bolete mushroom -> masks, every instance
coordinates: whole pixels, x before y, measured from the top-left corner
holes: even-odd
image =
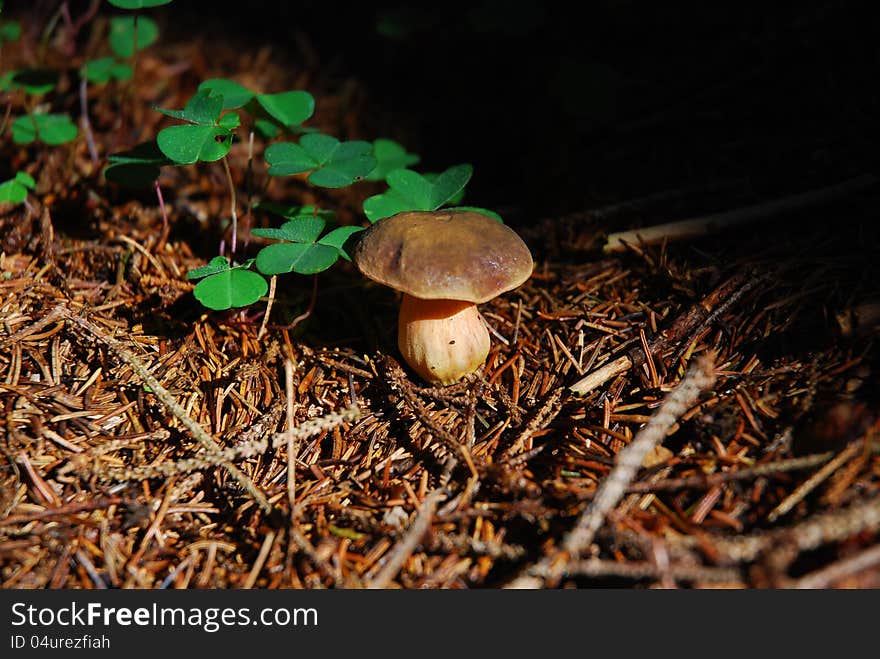
[[[474,371],[484,363],[490,348],[490,336],[476,306],[519,286],[531,275],[533,264],[531,254],[522,239],[509,227],[481,213],[461,210],[403,212],[378,221],[362,233],[353,251],[353,262],[366,277],[403,292],[398,322],[398,346],[405,361],[423,378],[431,383],[448,385]]]

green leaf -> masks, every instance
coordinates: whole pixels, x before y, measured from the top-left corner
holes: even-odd
[[[22,171],[16,173],[14,180],[21,185],[31,190],[35,188],[36,182],[34,178],[27,172]]]
[[[28,192],[26,188],[18,183],[14,180],[9,180],[0,184],[0,203],[10,203],[17,204],[22,202],[26,199]]]
[[[268,171],[270,175],[291,175],[311,170],[318,166],[317,162],[310,156],[306,150],[297,144],[285,142],[270,145],[265,151],[264,156],[270,166]]]
[[[220,117],[224,103],[222,95],[213,95],[211,89],[204,89],[199,91],[190,99],[182,110],[156,109],[161,113],[190,123],[190,125],[168,127],[159,132],[157,139],[158,146],[162,153],[177,164],[191,164],[199,161],[208,162],[219,160],[230,151],[232,139],[232,129],[237,128],[241,120],[236,113],[230,112]]]
[[[0,203],[12,203],[17,204],[25,201],[28,193],[28,188],[34,188],[34,183],[33,178],[25,172],[19,172],[14,179],[0,183]]]
[[[130,188],[142,188],[147,187],[159,177],[160,167],[174,164],[161,151],[155,141],[149,141],[138,145],[130,150],[113,154],[108,157],[109,164],[104,171],[104,175],[107,180]]]
[[[4,21],[0,23],[0,43],[14,41],[20,38],[22,32],[21,25],[18,21]]]
[[[284,126],[294,126],[302,123],[312,116],[315,106],[315,102],[312,95],[304,91],[289,91],[275,94],[256,94],[256,100],[263,109],[274,119]]]
[[[391,170],[402,169],[419,162],[420,158],[417,154],[408,153],[402,145],[390,139],[380,138],[373,141],[373,154],[377,161],[376,167],[364,178],[371,181],[382,181]]]
[[[121,9],[136,10],[155,7],[168,4],[173,0],[108,0],[109,4]]]
[[[159,33],[158,24],[152,19],[145,16],[137,16],[137,42],[135,46],[135,16],[117,16],[110,19],[110,27],[109,40],[111,48],[116,55],[124,59],[130,58],[136,50],[140,51],[152,44],[157,40]]]
[[[156,110],[168,116],[199,125],[217,125],[220,119],[220,114],[223,109],[224,100],[222,96],[212,94],[209,89],[199,91],[191,98],[187,102],[183,110],[173,110],[158,108]]]
[[[473,167],[469,164],[462,164],[448,169],[437,176],[432,182],[433,189],[431,198],[434,209],[438,208],[447,203],[465,188],[473,173]]]
[[[274,144],[266,149],[265,157],[270,166],[269,175],[289,175],[308,171],[312,171],[308,178],[310,183],[323,187],[343,187],[361,179],[375,167],[375,158],[371,155],[372,147],[368,142],[360,141],[341,142],[334,137],[317,133],[302,136],[299,144],[289,143]]]
[[[255,235],[263,237],[300,243],[315,243],[327,223],[323,218],[311,215],[301,215],[283,224],[280,228],[254,229],[250,231]]]
[[[48,69],[25,68],[8,72],[0,79],[0,89],[7,91],[11,91],[15,89],[22,89],[27,93],[33,95],[39,95],[44,94],[54,89],[58,81],[58,72]]]
[[[212,162],[223,158],[231,149],[232,135],[228,128],[208,125],[184,125],[168,127],[160,131],[157,137],[157,143],[162,153],[177,164],[192,164],[199,161]]]
[[[126,80],[131,79],[133,72],[132,68],[127,64],[119,61],[112,57],[106,57],[95,60],[87,61],[82,70],[83,76],[90,82],[97,84],[102,84],[107,82],[112,79],[121,80]]]
[[[222,109],[226,110],[239,108],[247,104],[256,94],[239,83],[231,80],[219,78],[202,81],[198,88],[199,91],[207,91],[212,95],[218,95],[223,96]]]
[[[333,246],[311,243],[290,243],[286,242],[271,245],[262,249],[258,254],[256,260],[257,267],[263,274],[270,275],[294,272],[301,274],[313,274],[325,270],[334,264],[338,258],[340,252]]]
[[[77,127],[66,114],[34,114],[18,117],[11,126],[13,142],[17,144],[29,144],[37,140],[52,146],[59,145],[73,140],[77,135]]]
[[[461,192],[471,177],[474,168],[468,164],[462,164],[448,169],[431,180],[427,177],[411,170],[401,169],[391,171],[386,177],[389,188],[387,192],[367,198],[363,205],[365,213],[371,222],[405,211],[416,210],[431,211],[439,208],[453,199]]]
[[[312,205],[298,206],[285,205],[267,201],[262,201],[255,204],[254,208],[258,210],[263,210],[276,215],[289,219],[305,215],[322,217],[326,220],[330,220],[334,219],[336,215],[334,211],[327,209],[319,209]]]
[[[446,203],[455,205],[456,204],[460,204],[464,197],[465,190],[462,188],[459,192],[450,197]],[[432,183],[435,183],[440,174],[433,172],[427,172],[422,174],[426,180]]]
[[[247,306],[259,300],[268,291],[268,282],[259,274],[243,268],[232,268],[208,276],[196,285],[193,292],[197,300],[206,307],[215,310],[223,310],[235,307]]]
[[[255,119],[254,126],[258,132],[268,139],[272,139],[278,136],[281,132],[281,128],[274,122],[272,120],[259,118],[261,119]]]
[[[187,271],[187,278],[191,280],[201,278],[221,272],[229,269],[229,263],[226,257],[220,256],[215,256],[207,265]]]
[[[232,131],[240,126],[240,117],[237,113],[229,112],[220,117],[218,122],[218,126],[225,128]]]
[[[364,230],[364,227],[356,226],[343,226],[335,229],[327,234],[317,242],[318,244],[333,247],[337,250],[339,255],[347,260],[351,260],[348,254],[344,249],[344,245],[349,238],[353,235]]]

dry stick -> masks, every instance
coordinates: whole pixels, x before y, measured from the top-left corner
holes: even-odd
[[[674,366],[703,330],[715,322],[723,314],[749,292],[772,277],[770,273],[765,274],[751,278],[720,303],[695,327],[691,331],[684,340],[680,342],[679,346],[669,361],[670,365]]]
[[[62,311],[62,307],[58,306],[41,318],[28,326],[0,340],[0,348],[4,348],[8,344],[19,342],[29,336],[38,332],[45,327],[52,323],[60,320],[64,317]]]
[[[647,453],[662,442],[669,430],[685,412],[694,405],[702,391],[709,389],[715,383],[714,364],[711,356],[706,355],[699,358],[685,377],[666,398],[661,406],[644,427],[637,433],[632,442],[621,450],[617,457],[616,465],[600,485],[593,499],[580,516],[575,526],[563,540],[560,551],[545,557],[523,575],[508,584],[507,588],[539,588],[544,581],[554,584],[564,575],[567,563],[578,558],[590,545],[609,512],[618,504],[632,480],[640,468]]]
[[[174,483],[174,476],[166,482],[166,491],[154,518],[143,537],[137,550],[130,556],[128,561],[129,565],[135,565],[139,563],[149,544],[150,540],[154,537],[158,537],[159,530],[174,497],[173,487]]]
[[[252,589],[262,568],[270,552],[276,536],[276,532],[270,530],[266,535],[258,555],[246,580],[242,587],[244,589]]]
[[[163,229],[156,247],[156,251],[163,249],[168,237],[170,229],[167,212],[158,178],[154,179],[154,187],[162,215],[163,223]]]
[[[862,450],[863,442],[858,441],[851,444],[798,487],[768,514],[767,521],[773,522],[790,511],[811,492],[834,473],[837,469]]]
[[[708,567],[696,565],[670,565],[662,569],[653,563],[641,562],[633,562],[621,563],[615,561],[593,558],[570,563],[565,569],[565,576],[606,577],[623,577],[633,579],[643,579],[647,578],[656,579],[668,575],[677,581],[685,581],[711,583],[741,583],[741,576],[739,570],[728,568]]]
[[[259,341],[265,333],[267,328],[268,322],[274,302],[277,284],[277,275],[272,275],[270,279],[268,299],[265,313],[257,335],[257,340]]]
[[[397,545],[381,570],[367,586],[368,589],[385,589],[397,574],[415,549],[430,526],[437,505],[444,495],[441,491],[435,490],[427,494],[420,507],[416,517],[403,538]]]
[[[653,482],[640,482],[631,484],[627,489],[627,494],[642,493],[651,493],[701,487],[708,487],[733,481],[744,480],[781,473],[803,470],[822,465],[830,460],[834,455],[832,451],[795,458],[792,458],[761,464],[754,467],[741,469],[734,471],[688,477],[665,479]]]
[[[286,433],[287,441],[287,487],[291,520],[295,519],[296,515],[295,478],[296,447],[294,439],[294,408],[293,385],[293,365],[290,358],[285,358],[285,382],[286,400],[287,404],[286,409],[287,429]]]
[[[205,449],[212,453],[221,453],[223,449],[210,434],[206,431],[193,419],[186,412],[141,362],[118,341],[93,323],[73,313],[59,305],[55,309],[65,318],[71,321],[113,350],[124,362],[128,364],[150,389],[153,393]],[[223,466],[245,491],[249,493],[263,511],[269,514],[273,512],[273,507],[264,494],[253,481],[232,463],[224,462]]]
[[[26,524],[38,520],[66,515],[70,515],[82,512],[89,512],[100,509],[107,508],[113,505],[117,505],[123,502],[122,497],[110,497],[106,498],[100,498],[90,501],[69,503],[57,508],[48,508],[30,513],[8,516],[0,520],[0,526],[4,526],[20,524]]]
[[[686,347],[708,322],[712,322],[769,275],[764,275],[749,279],[745,273],[736,273],[673,322],[671,326],[661,332],[648,343],[652,354],[658,355],[670,347],[688,337]],[[609,380],[627,371],[634,366],[639,367],[647,357],[641,347],[635,349],[628,355],[622,356],[590,373],[569,387],[572,392],[582,395],[586,395]]]
[[[880,562],[880,545],[875,545],[852,556],[810,573],[785,586],[794,589],[825,589],[847,577],[855,575],[862,571],[877,566]]]
[[[655,245],[667,241],[685,239],[711,234],[722,229],[754,221],[777,214],[794,211],[814,205],[827,202],[844,195],[876,184],[878,180],[874,175],[865,174],[841,183],[823,188],[733,210],[644,228],[610,234],[602,250],[607,253],[624,251],[629,244]]]
[[[763,553],[777,546],[787,546],[800,551],[809,551],[828,543],[841,541],[864,532],[875,533],[880,527],[880,496],[866,501],[854,504],[847,508],[825,513],[818,514],[794,526],[777,529],[767,532],[757,532],[751,535],[714,539],[711,548],[721,563],[751,562]],[[670,537],[669,543],[688,548],[700,546],[705,538],[686,537],[678,538]]]
[[[529,421],[526,426],[508,448],[504,450],[501,456],[502,460],[513,457],[524,446],[527,441],[533,437],[535,433],[545,428],[554,420],[561,410],[563,406],[562,397],[564,390],[558,387],[549,394],[542,405],[535,414]]]

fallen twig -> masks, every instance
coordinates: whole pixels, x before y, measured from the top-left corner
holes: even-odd
[[[186,412],[141,362],[116,339],[88,320],[73,313],[60,305],[52,311],[58,311],[64,318],[69,320],[114,351],[120,359],[127,363],[166,407],[171,414],[180,421],[200,444],[212,453],[220,453],[224,448],[191,417]],[[274,508],[256,484],[235,465],[227,461],[222,465],[245,491],[249,493],[265,513],[272,513]]]
[[[609,234],[602,250],[607,253],[624,251],[629,244],[654,245],[670,241],[687,239],[714,233],[724,229],[827,202],[842,196],[875,185],[878,179],[874,175],[866,174],[838,184],[782,198],[729,211],[627,231]]]
[[[715,383],[714,362],[710,356],[702,356],[666,399],[650,420],[618,455],[615,467],[601,483],[593,499],[580,516],[575,526],[562,541],[560,550],[546,557],[508,585],[509,588],[538,588],[544,582],[555,584],[564,574],[568,563],[579,558],[592,541],[608,514],[624,495],[628,486],[640,468],[646,454],[655,446],[661,443],[672,425],[695,403],[701,392],[710,388]]]
[[[416,517],[403,538],[396,546],[379,573],[367,584],[367,589],[385,589],[418,545],[423,536],[430,526],[431,521],[437,505],[443,499],[443,492],[435,490],[429,493],[422,502]]]

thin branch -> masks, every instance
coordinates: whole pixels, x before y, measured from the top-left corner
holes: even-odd
[[[878,180],[874,175],[865,174],[839,184],[733,210],[634,230],[609,234],[602,251],[607,253],[624,251],[628,244],[655,245],[667,241],[689,239],[718,232],[720,230],[820,204],[876,184]]]
[[[786,586],[793,589],[826,589],[848,577],[856,575],[862,571],[876,567],[880,562],[880,545],[875,545],[852,556],[810,573]]]
[[[141,362],[118,341],[93,323],[73,313],[60,305],[55,308],[64,317],[106,345],[116,353],[118,357],[128,364],[150,389],[153,393],[205,449],[212,453],[220,453],[224,448],[187,413]],[[272,513],[274,509],[264,494],[253,481],[232,463],[224,462],[223,466],[244,490],[248,492],[264,512]]]
[[[701,356],[685,377],[667,397],[657,411],[627,446],[619,452],[615,467],[601,483],[594,498],[582,513],[573,529],[566,535],[561,544],[561,549],[547,556],[524,574],[508,584],[508,588],[538,588],[545,582],[555,584],[564,574],[568,563],[579,558],[590,545],[609,512],[618,504],[641,466],[645,456],[651,449],[661,443],[672,426],[697,400],[700,394],[715,383],[714,364],[710,356]]]
[[[416,517],[403,538],[396,546],[391,555],[376,577],[369,582],[367,589],[386,589],[394,577],[395,577],[416,548],[430,525],[437,506],[444,496],[442,492],[436,490],[429,493],[422,502]]]

